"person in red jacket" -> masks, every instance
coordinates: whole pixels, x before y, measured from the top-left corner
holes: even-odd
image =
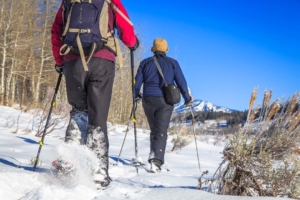
[[[66,82],[66,86],[68,101],[72,108],[70,115],[70,121],[66,131],[65,143],[77,143],[86,146],[94,152],[99,160],[99,168],[95,171],[94,180],[100,182],[102,186],[108,185],[111,180],[108,173],[108,155],[109,143],[107,133],[107,120],[111,98],[113,84],[115,73],[115,58],[119,48],[116,37],[114,39],[114,29],[117,29],[118,35],[122,42],[133,51],[139,47],[139,41],[135,35],[133,26],[123,5],[120,0],[104,1],[108,12],[108,18],[107,29],[108,35],[107,42],[93,53],[91,58],[87,64],[88,70],[83,67],[83,61],[81,55],[71,51],[62,52],[65,23],[64,19],[68,17],[65,13],[65,4],[66,0],[63,0],[62,4],[57,13],[51,31],[52,52],[56,63],[55,68],[58,73],[64,74]],[[58,162],[54,162],[53,165],[58,168],[62,166],[56,166],[60,163],[67,164],[61,160]]]

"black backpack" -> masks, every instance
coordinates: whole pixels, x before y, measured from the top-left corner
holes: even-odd
[[[108,7],[110,6],[124,18],[129,24],[133,25],[127,17],[109,0],[64,0],[63,5],[63,16],[64,30],[62,36],[62,40],[64,44],[60,50],[60,54],[63,55],[67,54],[70,51],[80,55],[84,69],[88,71],[87,65],[91,58],[94,53],[106,45],[109,37],[114,37],[114,31],[108,32],[108,22],[109,18],[108,11]],[[118,42],[115,39],[117,53],[118,56],[121,56],[120,49]],[[84,57],[87,56],[87,59]]]

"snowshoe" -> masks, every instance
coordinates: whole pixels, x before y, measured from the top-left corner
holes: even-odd
[[[111,181],[112,181],[110,177],[105,177],[105,179],[101,180],[94,180],[94,182],[96,185],[97,189],[102,189],[108,187]]]
[[[52,162],[52,165],[56,170],[59,175],[61,174],[66,175],[73,175],[75,170],[74,169],[73,164],[70,162],[64,160],[60,158]]]
[[[137,167],[143,166],[144,164],[141,158],[136,159],[138,158],[132,158],[131,163],[132,166]]]

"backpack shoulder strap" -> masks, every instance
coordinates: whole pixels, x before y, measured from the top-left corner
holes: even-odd
[[[110,0],[104,0],[109,4],[111,4],[114,10],[119,14],[132,26],[133,26],[133,24],[129,19],[116,5]]]
[[[108,31],[109,16],[108,11],[108,4],[109,4],[107,0],[105,1],[104,2],[103,7],[100,14],[99,19],[99,28],[101,33],[102,39],[100,39],[106,43],[107,41],[108,36],[109,38]]]
[[[166,84],[167,84],[164,77],[162,70],[158,61],[155,55],[154,54],[153,59],[154,61],[156,66],[159,73],[163,79],[163,80],[165,83]]]
[[[65,20],[67,20],[66,22],[62,22],[65,24],[64,29],[62,36],[63,38],[67,33],[69,28],[71,16],[72,10],[75,3],[72,3],[72,5],[68,14],[67,19],[62,18]]]
[[[122,55],[120,46],[119,41],[117,38],[115,38],[113,30],[110,33],[108,29],[109,19],[109,5],[111,5],[114,10],[120,14],[129,24],[133,26],[133,24],[125,15],[122,11],[118,9],[116,5],[110,0],[104,0],[103,8],[102,9],[99,18],[99,27],[101,34],[102,38],[101,39],[104,43],[106,46],[111,47],[111,40],[113,40],[113,45],[116,51],[117,59],[117,63],[119,64],[120,68],[123,68],[124,67],[124,63]],[[110,39],[108,38],[114,38],[112,39],[108,40]]]

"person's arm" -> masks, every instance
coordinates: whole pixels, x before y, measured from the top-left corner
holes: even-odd
[[[137,43],[137,39],[134,33],[134,29],[132,24],[130,24],[127,20],[122,17],[120,13],[116,11],[116,10],[113,6],[113,8],[115,15],[115,25],[118,31],[118,35],[121,40],[127,47],[131,48],[135,46],[138,42]],[[127,12],[124,7],[120,0],[112,0],[112,3],[129,19],[130,19]]]
[[[192,99],[189,93],[186,80],[183,74],[178,62],[176,61],[174,61],[175,63],[174,67],[175,75],[174,79],[176,84],[180,90],[181,93],[185,101],[185,103],[190,102]]]
[[[136,81],[135,86],[135,97],[136,99],[139,95],[141,86],[142,85],[144,80],[143,77],[143,72],[142,74],[143,67],[143,63],[142,61],[137,71],[135,78]]]
[[[61,37],[63,32],[63,18],[62,7],[61,5],[57,13],[53,24],[51,30],[51,35],[52,51],[56,64],[56,65],[61,66],[63,65],[63,56],[60,55],[59,51],[64,42],[61,41]]]
[[[185,104],[183,105],[188,106],[192,106],[193,104],[194,99],[190,89],[188,86],[188,91],[190,98],[191,98],[189,102],[185,102]]]

